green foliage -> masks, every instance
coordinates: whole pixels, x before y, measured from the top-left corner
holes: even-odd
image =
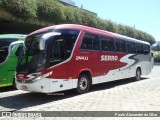
[[[116,24],[109,20],[110,21],[106,21],[107,25],[107,30],[111,32],[117,32],[117,29]]]
[[[120,24],[118,25],[117,26],[117,31],[116,32],[122,35],[126,35],[127,30],[126,32],[127,28],[127,27]]]
[[[160,62],[160,52],[158,55],[157,53],[154,57],[154,61],[156,62]]]
[[[14,16],[18,17],[16,18],[21,18],[25,21],[29,19],[31,21],[34,19],[36,19],[40,21],[44,21],[45,23],[43,24],[47,23],[46,25],[48,25],[48,23],[52,24],[60,24],[65,23],[76,24],[80,24],[97,28],[108,31],[113,32],[127,36],[135,38],[141,40],[146,41],[152,44],[156,41],[155,40],[153,36],[149,34],[136,29],[131,27],[119,24],[117,24],[109,20],[103,20],[99,18],[93,14],[76,7],[66,6],[58,2],[58,0],[0,0],[0,7],[9,12]]]
[[[76,18],[75,16],[76,12],[75,14],[74,11],[73,7],[67,6],[68,7],[64,6],[64,12],[65,20],[62,22],[67,23],[72,23],[76,22]]]
[[[3,8],[15,15],[15,16],[20,17],[24,19],[32,17],[36,17],[36,8],[37,10],[36,1],[34,0],[2,0],[1,3]]]
[[[64,17],[62,21],[61,22],[61,23],[74,24],[83,24],[83,19],[82,21],[83,17],[83,11],[81,9],[69,6],[65,6],[63,4],[61,8],[63,8],[64,13]]]
[[[37,6],[37,16],[42,19],[45,19],[56,24],[60,23],[64,20],[62,19],[65,19],[63,8],[63,5],[62,5],[56,1],[54,0],[39,0]]]
[[[83,14],[81,10],[76,8],[71,7],[73,11],[74,19],[73,18],[74,22],[73,20],[72,23],[79,24],[83,24],[82,20],[83,16]],[[69,18],[69,15],[68,16]],[[66,20],[66,22],[67,22],[67,21]]]
[[[91,14],[84,11],[83,13],[82,20],[83,21],[82,24],[85,25],[92,27],[97,27],[97,21],[95,16]]]

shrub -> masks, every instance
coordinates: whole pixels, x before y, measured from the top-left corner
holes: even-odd
[[[34,0],[2,0],[2,4],[1,2],[3,8],[10,12],[16,16],[24,19],[32,17],[36,17],[36,10],[37,6],[36,5],[36,1]]]
[[[68,6],[64,6],[64,14],[65,18],[63,22],[66,23],[74,23],[76,21],[73,7]]]
[[[80,24],[97,28],[105,30],[112,32],[114,32],[127,36],[135,38],[141,40],[149,42],[151,44],[155,43],[155,41],[154,37],[146,33],[128,26],[122,25],[117,24],[109,20],[103,20],[93,14],[76,7],[66,6],[58,2],[58,0],[0,0],[0,6],[11,13],[12,13],[13,16],[16,16],[22,18],[25,22],[26,18],[29,22],[30,19],[39,19],[47,23],[47,22],[51,24],[60,24],[65,23]]]
[[[156,62],[160,62],[160,53],[156,54],[154,57],[154,61]]]
[[[58,24],[62,22],[62,20],[63,22],[65,18],[64,14],[63,5],[62,5],[56,1],[54,0],[39,0],[37,6],[37,16],[42,19],[47,20],[54,23],[54,24]]]

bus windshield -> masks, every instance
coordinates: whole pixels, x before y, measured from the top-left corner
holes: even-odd
[[[52,65],[55,65],[67,59],[68,59],[71,54],[73,47],[78,36],[80,32],[81,31],[76,30],[64,29],[55,29],[54,32],[58,32],[62,34],[58,35],[52,36],[48,38],[45,41],[45,47],[44,49],[40,49],[40,41],[43,35],[48,34],[46,33],[42,33],[27,37],[25,41],[25,47],[23,47],[21,46],[18,63],[17,70],[17,72],[22,73],[32,73],[39,72],[43,70]]]
[[[3,38],[4,39],[0,39],[0,65],[3,61],[4,62],[8,55],[8,50],[9,46],[12,42],[17,41],[17,39],[13,39]]]

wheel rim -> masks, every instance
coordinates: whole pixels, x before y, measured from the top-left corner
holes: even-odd
[[[79,81],[79,86],[81,90],[85,90],[87,88],[88,84],[87,79],[85,78],[81,78],[80,83]]]

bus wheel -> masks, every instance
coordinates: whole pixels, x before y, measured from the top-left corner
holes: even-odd
[[[16,88],[15,77],[13,80],[13,84],[12,85],[14,89],[18,89]]]
[[[137,81],[141,79],[141,71],[139,67],[136,71],[136,75],[135,80]]]
[[[81,74],[78,80],[78,85],[76,91],[77,92],[80,94],[86,93],[89,89],[90,87],[90,82],[89,77],[85,74]]]

